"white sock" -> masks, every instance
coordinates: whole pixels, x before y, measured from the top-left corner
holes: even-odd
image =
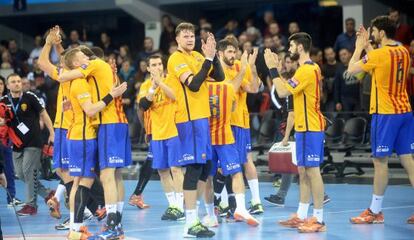
[[[59,184],[56,189],[56,191],[54,195],[54,197],[58,200],[56,201],[61,202],[61,200],[63,196],[63,195],[66,190],[65,186],[61,184]]]
[[[188,228],[195,224],[197,220],[197,213],[196,209],[191,209],[193,210],[187,210],[185,211],[186,215],[186,227],[188,227]]]
[[[117,204],[107,204],[105,205],[106,209],[106,210],[108,214],[112,213],[116,213],[117,209]]]
[[[81,227],[82,227],[83,223],[73,223],[73,225],[72,230],[78,232],[79,232]]]
[[[228,199],[228,195],[226,187],[224,187],[221,193],[221,204],[224,208],[225,207],[229,206]]]
[[[245,194],[241,193],[237,194],[235,194],[236,206],[236,211],[239,212],[244,212],[248,210],[246,210],[245,201]]]
[[[123,211],[124,202],[123,201],[121,202],[117,202],[117,206],[116,204],[117,208],[117,210],[116,208],[117,212],[118,212],[122,213]]]
[[[177,193],[176,191],[175,196],[176,200],[176,204],[179,209],[179,210],[184,211],[184,196],[183,192],[179,192]]]
[[[319,223],[323,223],[323,209],[313,209],[313,216],[317,218],[317,220]]]
[[[74,212],[70,212],[70,229],[73,229],[74,227]]]
[[[384,196],[380,196],[373,194],[370,209],[374,214],[379,214],[377,213],[381,212],[382,208],[382,203]]]
[[[170,193],[165,193],[167,199],[169,204],[169,206],[174,206],[178,205],[176,203],[176,197],[174,192],[168,192]]]
[[[198,215],[201,202],[198,200],[197,199],[196,205],[196,209],[197,215]]]
[[[299,202],[299,206],[297,212],[298,217],[303,220],[304,219],[308,218],[307,217],[309,206],[311,204],[307,203],[303,203]]]
[[[205,205],[206,211],[208,216],[215,216],[214,209],[214,205],[213,203],[209,204],[204,203],[206,204]]]
[[[259,186],[258,179],[251,179],[253,180],[248,180],[248,184],[251,191],[252,197],[252,203],[255,204],[261,203],[259,190]]]

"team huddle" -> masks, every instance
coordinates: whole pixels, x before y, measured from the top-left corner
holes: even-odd
[[[176,29],[178,50],[171,55],[165,69],[161,56],[152,54],[147,60],[147,69],[151,76],[141,85],[137,98],[139,109],[142,113],[149,149],[147,161],[152,161],[151,167],[158,171],[163,189],[169,204],[161,220],[185,221],[183,237],[212,237],[216,234],[210,228],[219,226],[221,215],[254,227],[261,223],[253,216],[265,212],[260,199],[258,178],[251,151],[249,116],[246,99],[248,93],[258,93],[264,86],[257,73],[255,64],[258,53],[257,49],[250,53],[244,51],[237,60],[238,44],[236,38],[228,37],[217,42],[211,32],[202,42],[202,53],[194,51],[195,43],[195,29],[191,23],[180,23]],[[53,79],[60,82],[55,124],[54,157],[54,166],[69,197],[70,223],[68,239],[123,239],[122,215],[125,193],[121,169],[131,164],[131,148],[126,117],[123,110],[121,97],[127,88],[127,84],[119,82],[114,64],[105,62],[102,49],[94,47],[90,48],[83,46],[65,50],[60,45],[60,27],[54,27],[49,31],[39,59],[39,66]],[[414,151],[414,122],[405,88],[410,62],[408,50],[392,41],[393,24],[385,17],[378,17],[373,20],[370,32],[361,27],[358,33],[355,52],[348,69],[349,75],[363,71],[371,73],[373,81],[370,112],[373,116],[371,133],[373,154],[376,171],[374,179],[374,195],[370,208],[350,221],[355,224],[384,222],[381,206],[387,182],[382,166],[395,149],[407,171],[412,185],[414,185],[414,165],[412,155]],[[283,226],[297,229],[300,233],[323,232],[327,230],[323,217],[324,186],[319,167],[324,157],[324,133],[326,126],[325,119],[320,110],[322,76],[318,65],[310,60],[309,53],[313,41],[308,33],[300,32],[289,37],[289,52],[291,60],[300,64],[293,76],[286,78],[284,63],[278,55],[266,48],[264,58],[277,94],[281,99],[293,94],[293,106],[297,162],[300,184],[300,200],[297,212],[291,218],[278,222]],[[106,219],[102,232],[95,235],[91,234],[84,223],[85,212],[89,211],[100,220]],[[53,197],[48,202],[53,217],[60,218],[60,198]],[[62,54],[60,63],[57,67],[48,60],[52,46]],[[207,215],[200,222],[197,202],[200,198],[204,200]],[[250,207],[246,208],[244,175],[251,191]],[[369,40],[371,34],[382,48],[372,49]],[[313,196],[313,216],[308,218],[308,210]],[[228,193],[228,199],[220,197],[224,187]],[[363,49],[367,54],[360,60]],[[414,224],[414,216],[407,221]]]

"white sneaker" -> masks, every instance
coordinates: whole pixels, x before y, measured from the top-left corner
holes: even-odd
[[[202,220],[203,225],[205,225],[205,226],[210,228],[217,227],[218,227],[219,223],[218,222],[217,216],[214,215],[214,216],[205,215]]]
[[[256,227],[257,226],[261,223],[251,215],[247,210],[245,211],[241,211],[237,209],[236,210],[234,214],[234,219],[237,221],[242,221],[247,223],[248,225]]]

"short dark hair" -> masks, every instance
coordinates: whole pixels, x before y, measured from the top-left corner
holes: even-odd
[[[312,40],[311,36],[307,33],[303,32],[299,32],[294,34],[289,37],[289,42],[292,41],[294,41],[297,45],[301,44],[303,47],[305,52],[309,52],[312,46]]]
[[[317,47],[311,47],[309,54],[310,52],[310,56],[316,56],[321,50]]]
[[[347,18],[345,19],[345,23],[351,21],[352,21],[354,25],[355,23],[355,19],[350,17],[351,18]]]
[[[16,73],[12,73],[8,75],[6,79],[6,83],[8,83],[9,79],[12,77],[20,77],[20,78],[22,77],[18,74]]]
[[[390,14],[394,12],[398,12],[396,13],[400,14],[400,11],[394,8],[390,8],[388,12],[388,14]]]
[[[387,38],[394,38],[396,31],[396,26],[395,22],[390,19],[389,17],[384,15],[385,16],[379,16],[375,18],[371,21],[371,27],[376,27],[378,30],[379,31],[383,30],[384,31]]]
[[[146,61],[148,67],[150,64],[150,60],[153,59],[161,59],[162,61],[162,56],[159,54],[153,54],[149,56],[150,57],[147,57]]]
[[[91,47],[90,49],[94,54],[97,57],[103,59],[104,57],[104,52],[102,48],[95,46]]]
[[[234,47],[237,51],[238,45],[238,41],[233,37],[227,37],[224,39],[220,40],[217,44],[217,50],[223,52],[230,46]]]
[[[94,53],[90,48],[85,45],[81,45],[78,47],[80,51],[88,57],[91,58],[96,57]]]

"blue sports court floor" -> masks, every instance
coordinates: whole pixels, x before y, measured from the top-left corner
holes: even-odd
[[[274,207],[263,201],[265,209],[264,215],[258,217],[262,224],[256,228],[250,227],[243,223],[224,223],[214,230],[216,234],[215,239],[228,240],[226,239],[248,240],[271,239],[316,240],[368,239],[373,240],[404,240],[414,239],[414,225],[406,224],[406,220],[414,211],[414,189],[407,185],[400,185],[388,187],[384,202],[385,225],[349,225],[349,218],[358,214],[370,204],[372,188],[368,185],[332,184],[326,184],[326,191],[331,198],[331,202],[325,206],[325,219],[328,229],[327,233],[309,234],[299,234],[295,230],[283,228],[275,224],[278,220],[286,218],[297,209],[298,197],[298,186],[293,184],[286,200],[285,208]],[[171,239],[182,239],[183,222],[169,222],[161,221],[160,217],[166,207],[167,202],[162,192],[159,181],[150,181],[144,193],[146,203],[152,206],[146,210],[140,210],[125,204],[123,221],[127,239],[154,239],[158,240]],[[21,221],[27,239],[65,239],[67,232],[54,230],[54,225],[60,221],[51,218],[42,199],[38,199],[40,206],[37,216],[21,217]],[[7,208],[5,193],[1,188],[0,193],[0,215],[5,239],[22,239],[16,218],[12,208]],[[261,183],[261,198],[276,191],[270,183]],[[88,223],[91,232],[98,232],[101,224],[94,220]],[[127,194],[125,202],[133,190],[136,182],[128,180],[126,184]],[[18,198],[23,199],[24,188],[21,182],[17,181]],[[56,182],[45,182],[46,186],[55,188]],[[68,214],[67,210],[64,210],[64,215]],[[308,213],[312,214],[312,208]],[[200,210],[202,215],[204,210]]]

